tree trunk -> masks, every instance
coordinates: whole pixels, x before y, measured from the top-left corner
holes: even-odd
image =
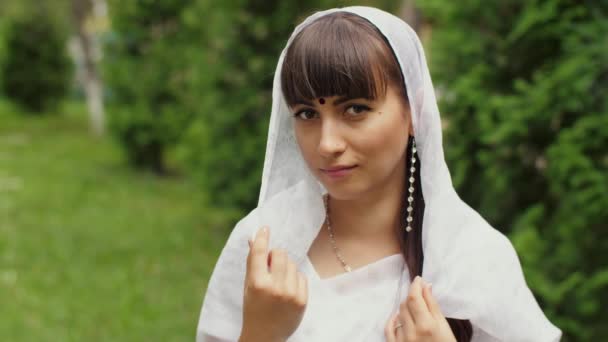
[[[90,125],[91,129],[95,135],[100,136],[104,134],[105,130],[105,117],[103,103],[103,86],[97,68],[97,60],[95,52],[96,42],[95,34],[87,23],[92,19],[95,2],[100,0],[72,0],[72,14],[77,34],[76,45],[78,49],[78,54],[81,58],[77,64],[81,69],[82,81],[85,93],[90,120]]]
[[[421,22],[420,13],[415,7],[415,0],[403,0],[399,12],[399,16],[407,23],[418,33],[419,33]]]

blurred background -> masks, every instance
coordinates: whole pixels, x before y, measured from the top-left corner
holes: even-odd
[[[460,196],[515,244],[528,282],[548,318],[564,331],[563,341],[608,341],[608,127],[608,1],[559,0],[415,0],[340,1],[252,0],[0,0],[0,340],[10,341],[193,341],[206,284],[221,250],[235,222],[256,206],[270,110],[272,79],[278,56],[294,26],[316,10],[355,4],[376,6],[402,17],[416,29],[423,40],[439,97],[444,127],[444,144],[453,179]]]

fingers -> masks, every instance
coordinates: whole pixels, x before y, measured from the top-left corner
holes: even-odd
[[[412,341],[416,339],[416,326],[413,318],[411,314],[407,308],[404,310],[399,312],[398,321],[402,322],[403,325],[402,330],[403,336],[407,336],[407,341]]]
[[[410,334],[414,331],[410,328],[408,328],[408,324],[404,321],[404,317],[401,313],[397,313],[390,318],[385,327],[385,335],[387,342],[415,341],[416,337],[417,336]],[[410,321],[409,326],[413,326]]]
[[[302,273],[298,272],[297,271],[298,287],[297,298],[299,302],[303,303],[307,303],[308,297],[308,282],[306,278]]]
[[[268,227],[264,227],[257,232],[253,241],[249,240],[250,251],[247,260],[247,264],[248,272],[257,280],[262,281],[268,285],[273,284],[272,287],[287,298],[291,298],[300,304],[306,304],[308,297],[308,286],[306,277],[298,271],[296,264],[290,259],[286,250],[278,248],[268,251],[269,245],[269,231]],[[257,276],[268,276],[265,281]]]
[[[273,279],[277,280],[280,283],[284,284],[286,280],[287,268],[288,261],[287,252],[283,249],[274,249],[269,253],[271,254],[270,261],[271,259],[270,266],[270,272],[272,275]]]
[[[433,284],[427,284],[427,286],[423,287],[423,289],[422,293],[428,308],[432,315],[435,319],[439,319],[443,317],[440,307],[438,303],[432,294],[432,289],[431,285]]]
[[[397,340],[395,328],[397,320],[397,315],[395,314],[390,318],[385,326],[385,337],[387,342],[396,342]],[[398,330],[402,329],[404,327],[397,329]]]
[[[268,250],[269,231],[268,227],[264,227],[258,230],[256,234],[255,238],[250,244],[250,249],[249,254],[247,260],[247,269],[249,273],[254,276],[268,274],[267,260],[268,256]]]
[[[408,296],[405,302],[406,302],[407,310],[409,310],[415,324],[419,327],[426,328],[426,326],[432,322],[433,318],[422,294],[422,277],[417,276],[411,284]]]
[[[295,297],[297,296],[298,288],[297,267],[292,261],[288,259],[288,258],[285,252],[286,267],[285,272],[284,285],[286,293],[291,296]]]
[[[286,250],[282,249],[274,249],[269,253],[273,256],[271,258],[270,273],[273,281],[277,287],[281,289],[283,293],[289,297],[304,299],[307,299],[307,285],[305,282],[305,278],[302,274],[302,279],[300,279],[296,264],[289,258]],[[299,294],[302,290],[305,293]]]

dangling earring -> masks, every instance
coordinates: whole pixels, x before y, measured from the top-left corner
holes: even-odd
[[[412,216],[413,214],[413,205],[414,197],[413,199],[414,187],[414,173],[416,169],[415,167],[416,157],[415,159],[416,147],[414,138],[412,135],[411,142],[411,162],[408,193],[409,192],[408,198],[407,217],[407,223],[406,232],[410,232],[412,229],[411,225],[413,220]]]

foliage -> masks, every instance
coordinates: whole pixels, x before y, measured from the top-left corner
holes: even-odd
[[[448,125],[445,135],[446,155],[460,195],[495,226],[510,235],[519,253],[528,282],[548,315],[565,333],[564,340],[606,340],[608,329],[603,321],[608,303],[608,265],[605,253],[608,248],[608,129],[608,99],[608,7],[605,3],[562,0],[485,2],[481,1],[456,2],[441,0],[430,0],[419,3],[433,27],[430,52],[435,82],[442,94],[441,108]]]
[[[50,112],[67,95],[70,85],[72,70],[71,62],[67,54],[65,30],[43,11],[44,5],[39,9],[33,10],[27,15],[19,16],[0,24],[0,32],[3,36],[0,42],[3,46],[1,50],[0,81],[0,92],[5,95],[28,111],[34,113]]]
[[[203,188],[208,191],[213,202],[225,206],[233,206],[245,209],[254,207],[257,197],[265,148],[265,140],[270,110],[272,81],[277,58],[288,36],[297,15],[301,11],[295,1],[242,1],[242,3],[233,3],[220,10],[216,10],[208,20],[217,25],[209,25],[218,31],[209,32],[209,48],[204,56],[205,60],[201,74],[209,75],[207,89],[197,119],[190,128],[184,147],[189,164],[198,174]]]
[[[195,56],[202,54],[202,41],[198,31],[206,24],[200,15],[196,19],[197,26],[193,29],[188,25],[189,17],[187,11],[193,2],[182,0],[143,1],[109,1],[112,23],[112,32],[106,38],[104,62],[104,78],[109,91],[108,112],[111,129],[124,147],[130,162],[136,166],[162,173],[166,171],[166,150],[177,142],[193,117],[193,113],[185,109],[185,103],[192,101],[191,97],[199,98],[205,89],[192,89],[191,84],[192,77],[197,76],[194,71],[196,64],[191,63]]]

